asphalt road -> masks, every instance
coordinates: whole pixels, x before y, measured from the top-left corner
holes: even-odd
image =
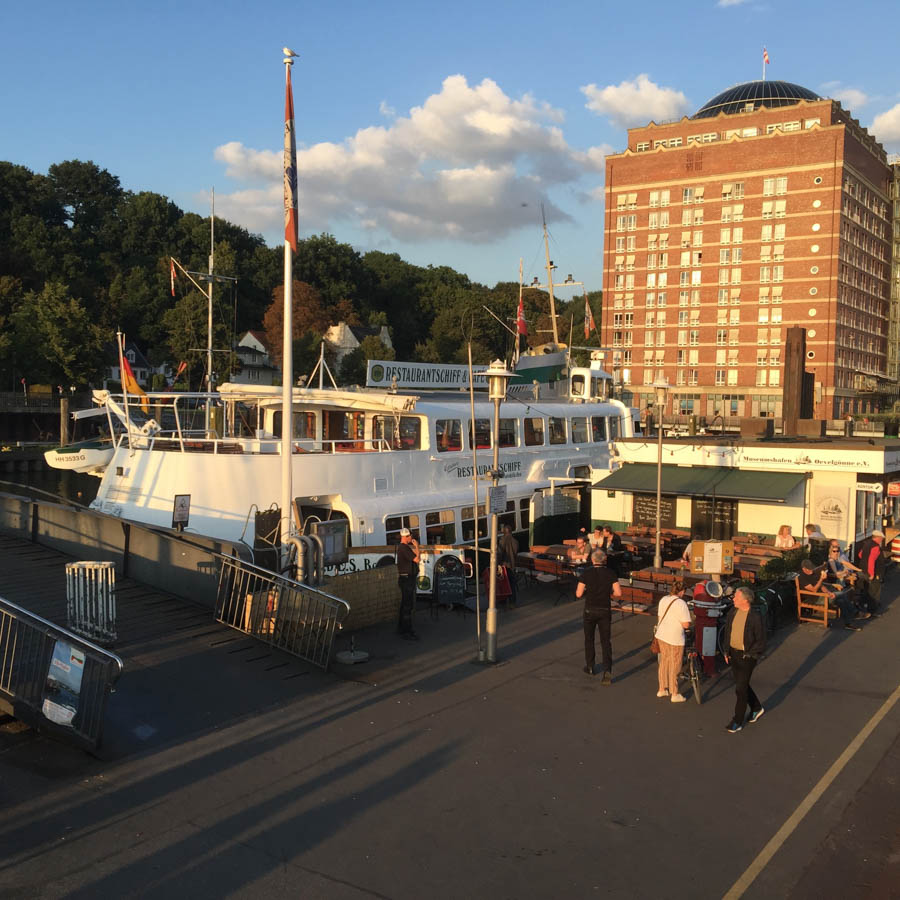
[[[614,682],[609,688],[584,673],[579,603],[553,606],[554,593],[536,586],[519,609],[500,613],[498,666],[474,664],[475,616],[442,612],[437,621],[418,611],[419,644],[401,641],[386,627],[358,634],[355,645],[372,653],[370,663],[323,672],[297,672],[275,685],[269,663],[252,664],[167,642],[163,653],[135,646],[112,706],[107,753],[97,759],[8,723],[0,731],[0,894],[4,897],[123,897],[484,898],[612,897],[619,898],[792,897],[888,898],[900,896],[900,691],[900,612],[868,621],[860,634],[795,625],[779,632],[753,678],[767,714],[735,736],[724,732],[733,704],[733,683],[727,674],[704,684],[704,704],[657,700],[655,661],[648,653],[651,619],[632,616],[613,622]],[[892,601],[900,583],[895,576],[884,593]]]

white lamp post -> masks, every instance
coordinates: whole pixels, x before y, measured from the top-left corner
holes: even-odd
[[[493,491],[490,498],[490,505],[494,505],[493,493],[497,487],[502,473],[499,467],[499,425],[500,403],[505,399],[507,383],[514,373],[505,369],[503,361],[495,360],[490,365],[485,373],[488,379],[489,397],[494,403],[493,448],[493,465],[491,473]],[[485,658],[488,663],[496,663],[497,633],[496,581],[497,575],[498,516],[495,507],[491,513],[490,556],[489,601],[485,626],[486,639]],[[477,527],[478,517],[476,509],[476,541],[478,538]],[[472,436],[474,440],[475,423],[472,422]]]
[[[669,386],[667,380],[659,379],[653,385],[656,399],[658,437],[657,472],[656,513],[655,551],[654,556],[654,569],[661,570],[662,566],[660,530],[661,532],[661,492],[662,458],[663,415]]]

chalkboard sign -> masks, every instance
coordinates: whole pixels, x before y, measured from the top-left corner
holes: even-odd
[[[726,540],[732,538],[735,532],[737,512],[737,501],[729,499],[719,499],[694,497],[692,501],[691,531],[694,536],[706,540]]]
[[[466,579],[463,565],[457,557],[451,556],[443,556],[435,563],[434,573],[433,600],[435,604],[443,604],[449,608],[457,604],[463,604],[466,596]]]
[[[655,527],[656,519],[656,494],[642,494],[634,493],[633,498],[633,507],[632,522],[637,525]],[[676,525],[676,497],[672,495],[661,495],[660,502],[661,528],[675,529]]]

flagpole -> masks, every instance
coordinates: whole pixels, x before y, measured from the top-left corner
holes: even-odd
[[[282,377],[282,430],[281,451],[282,473],[281,522],[281,560],[282,568],[287,565],[289,548],[288,541],[292,531],[292,397],[293,375],[292,344],[292,254],[297,242],[297,183],[296,150],[291,74],[294,52],[285,47],[283,51],[286,81],[284,139],[284,195],[285,217],[283,334]]]
[[[125,382],[124,357],[124,336],[122,332],[117,331],[117,347],[119,358],[120,381],[122,386],[123,396],[123,400],[129,449],[131,449],[131,427],[128,400],[128,394]]]

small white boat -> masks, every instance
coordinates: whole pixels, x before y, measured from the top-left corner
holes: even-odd
[[[49,450],[44,453],[45,462],[52,468],[96,475],[102,477],[110,461],[113,457],[115,450],[110,440],[89,440]]]

